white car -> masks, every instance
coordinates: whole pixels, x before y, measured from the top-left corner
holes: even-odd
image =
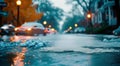
[[[87,30],[83,27],[78,27],[76,28],[75,28],[74,32],[77,33],[83,33]]]
[[[34,35],[45,34],[44,29],[45,31],[45,29],[42,24],[35,22],[26,22],[28,23],[24,23],[22,26],[15,28],[15,33],[18,35]]]

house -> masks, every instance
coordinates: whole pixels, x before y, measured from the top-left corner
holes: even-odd
[[[115,2],[114,0],[98,0],[94,3],[94,7],[92,8],[94,8],[92,20],[92,24],[99,23],[99,24],[103,22],[107,22],[109,26],[112,26],[117,24],[117,22],[114,11],[115,9],[114,10],[115,6],[114,8]]]

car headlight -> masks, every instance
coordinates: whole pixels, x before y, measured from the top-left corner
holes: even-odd
[[[13,29],[16,31],[19,29],[17,28]]]
[[[26,29],[29,31],[30,31],[33,29],[31,28]]]

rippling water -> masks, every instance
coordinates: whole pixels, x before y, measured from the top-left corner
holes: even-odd
[[[86,35],[83,34],[79,35],[58,35],[42,37],[37,37],[40,38],[40,41],[38,41],[39,39],[32,40],[32,44],[33,46],[29,47],[25,47],[27,48],[27,52],[25,53],[24,64],[26,66],[120,66],[120,39],[110,35],[111,36],[107,35]],[[43,47],[39,47],[35,48],[38,43],[39,45],[41,40],[45,40],[48,42],[46,42],[47,44],[45,45],[49,45],[50,43],[50,46]],[[30,40],[29,42],[25,42],[24,44],[29,44]],[[18,51],[20,51],[17,48],[15,49]],[[19,47],[20,50],[23,47]],[[33,45],[34,43],[35,45]],[[4,64],[3,66],[5,66]]]
[[[110,36],[100,36],[80,35],[62,35],[58,36],[54,36],[50,38],[47,38],[47,40],[53,41],[51,42],[52,46],[33,50],[27,53],[26,56],[25,62],[26,62],[25,66],[120,66],[120,48],[119,39],[114,38]],[[30,48],[29,50],[31,50]]]
[[[35,50],[31,52],[28,52],[26,55],[25,63],[26,62],[25,66],[119,66],[120,64],[120,60],[119,62],[120,58],[120,53],[118,52],[113,52],[115,51],[111,52],[99,52],[95,53],[97,52],[90,54],[92,53],[85,53],[69,51],[59,51],[61,52],[57,51],[46,51],[48,52],[39,50]]]

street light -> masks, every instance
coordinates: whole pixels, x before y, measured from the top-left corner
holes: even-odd
[[[69,29],[71,30],[72,28],[70,25]]]
[[[89,27],[92,27],[92,19],[91,21],[92,17],[92,13],[89,11],[87,14],[88,21],[89,23]]]
[[[78,24],[73,25],[76,27],[78,27]]]
[[[43,24],[46,25],[47,23],[47,21],[44,21]]]
[[[19,0],[16,1],[17,6],[20,6],[21,5],[21,1]]]
[[[44,21],[43,24],[45,28],[47,24],[47,21]]]
[[[88,16],[86,17],[90,19],[91,18],[91,14],[89,12],[87,15]]]
[[[16,2],[17,6],[17,21],[19,25],[19,14],[21,2],[21,0],[17,0]]]

